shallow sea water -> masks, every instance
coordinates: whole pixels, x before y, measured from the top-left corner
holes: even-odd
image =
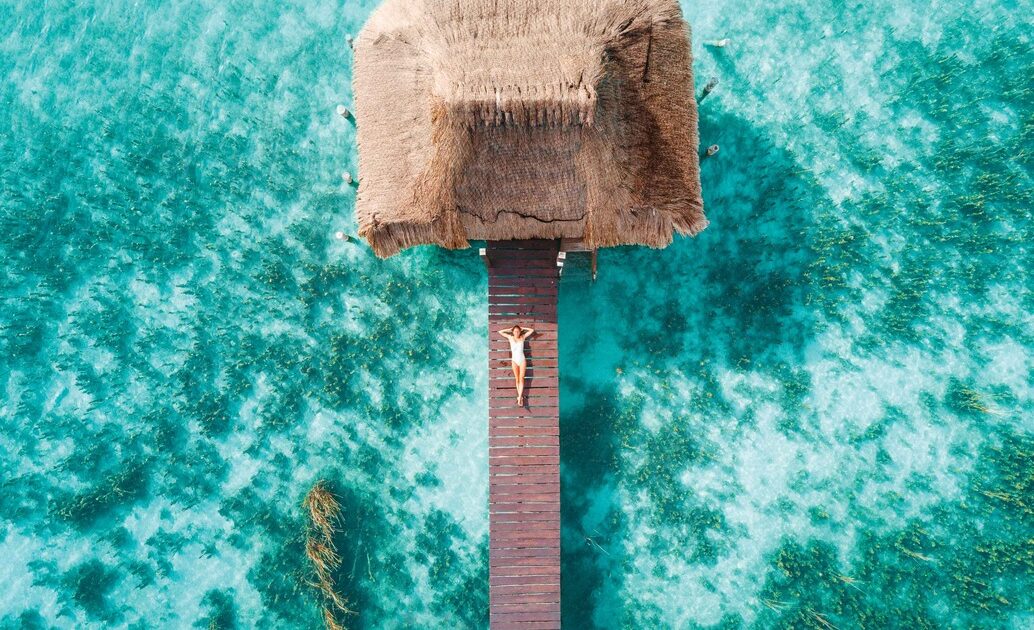
[[[487,627],[486,279],[475,252],[419,248],[382,263],[362,245],[333,240],[334,230],[354,231],[354,191],[340,176],[357,168],[353,126],[333,111],[351,100],[347,34],[356,33],[376,2],[6,2],[0,8],[0,393],[0,628],[119,627],[304,628],[321,624],[304,550],[303,496],[317,479],[326,479],[344,504],[339,540],[352,628]],[[600,253],[600,279],[591,284],[584,260],[574,260],[562,282],[563,621],[567,628],[1028,628],[1034,626],[1034,303],[1031,277],[1034,105],[1031,2],[728,2],[683,4],[694,31],[698,98],[708,77],[721,82],[700,104],[701,143],[722,146],[701,168],[710,229],[661,251],[625,247]]]

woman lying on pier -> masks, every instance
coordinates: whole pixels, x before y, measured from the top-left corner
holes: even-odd
[[[526,365],[526,359],[524,351],[524,342],[534,333],[534,329],[522,329],[519,325],[515,325],[510,329],[499,330],[498,332],[509,340],[511,352],[512,369],[515,379],[515,383],[517,391],[517,400],[516,404],[520,406],[524,404],[523,394]]]

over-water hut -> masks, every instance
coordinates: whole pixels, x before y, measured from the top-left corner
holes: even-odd
[[[492,627],[554,627],[559,625],[559,379],[556,346],[557,257],[562,247],[588,250],[631,243],[663,248],[676,233],[694,235],[707,225],[700,192],[697,120],[688,29],[676,0],[386,0],[374,13],[355,42],[354,90],[360,161],[357,213],[360,234],[382,258],[421,243],[463,249],[472,240],[488,240],[490,330],[518,323],[541,333],[528,347],[528,398],[523,407],[513,405],[506,339],[492,339],[490,347],[490,594]]]

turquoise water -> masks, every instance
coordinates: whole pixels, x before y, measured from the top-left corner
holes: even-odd
[[[0,293],[0,628],[123,627],[303,628],[322,623],[304,548],[303,495],[321,478],[341,497],[342,591],[359,614],[342,619],[354,628],[487,626],[486,279],[475,252],[419,248],[382,263],[362,245],[333,240],[334,230],[354,231],[354,191],[340,176],[357,168],[353,126],[334,110],[351,102],[348,33],[356,33],[375,2],[6,2],[0,11]],[[625,248],[601,252],[598,282],[577,259],[562,282],[563,618],[569,628],[1026,628],[1034,625],[1034,289],[1031,278],[1034,63],[1030,1],[790,3],[683,3],[694,30],[698,90],[713,75],[720,85],[701,102],[701,143],[722,146],[701,168],[710,229],[662,251]]]

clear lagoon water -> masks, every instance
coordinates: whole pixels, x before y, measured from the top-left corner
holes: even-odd
[[[475,251],[411,250],[383,263],[363,245],[333,240],[335,230],[355,231],[353,190],[340,176],[356,169],[355,129],[334,108],[351,102],[348,33],[356,34],[375,2],[4,1],[0,3],[0,603],[0,628],[310,628],[322,623],[304,550],[303,496],[321,478],[341,497],[342,591],[358,614],[344,620],[354,628],[487,627],[486,277]],[[700,105],[701,142],[722,147],[701,169],[710,229],[662,251],[624,247],[602,252],[597,282],[577,259],[562,281],[563,620],[567,628],[1023,628],[1034,627],[1034,290],[1031,277],[1034,193],[1034,59],[1030,0],[819,2],[684,2],[693,29],[697,94],[711,76],[720,84]]]

